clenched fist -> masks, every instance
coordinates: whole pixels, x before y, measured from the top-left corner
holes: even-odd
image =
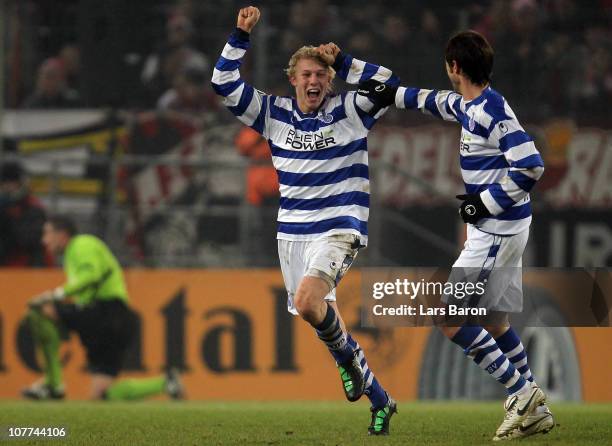
[[[317,47],[317,50],[319,54],[327,64],[332,66],[337,56],[340,52],[340,48],[334,43],[331,42],[327,44],[322,44]]]
[[[241,29],[246,32],[250,33],[258,21],[260,17],[260,12],[258,8],[253,6],[248,7],[240,9],[237,20],[237,27]]]

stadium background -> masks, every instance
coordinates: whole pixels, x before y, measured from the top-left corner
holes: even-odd
[[[260,140],[243,129],[215,99],[207,81],[241,4],[233,1],[68,1],[4,1],[2,5],[3,65],[1,162],[20,160],[28,175],[30,188],[49,211],[74,215],[83,231],[97,234],[107,241],[126,267],[131,296],[141,318],[141,336],[130,357],[130,375],[143,375],[173,365],[183,367],[189,396],[198,399],[341,399],[328,355],[304,325],[285,312],[282,280],[276,267],[274,175]],[[610,104],[612,98],[611,3],[605,0],[580,1],[570,0],[456,1],[398,2],[305,0],[257,2],[263,11],[243,73],[257,88],[277,94],[291,94],[282,70],[292,52],[304,43],[334,42],[359,58],[386,65],[401,75],[403,84],[447,89],[441,56],[446,38],[455,30],[470,27],[485,33],[496,50],[494,84],[506,97],[544,156],[547,171],[533,194],[534,220],[524,265],[544,267],[611,267],[612,259],[612,142]],[[476,369],[454,374],[450,365],[466,359],[430,329],[363,329],[359,323],[359,266],[448,266],[463,242],[454,196],[462,190],[455,149],[459,129],[413,113],[391,111],[371,135],[372,194],[370,244],[339,290],[341,305],[371,357],[370,363],[397,398],[498,398],[502,394]],[[534,373],[556,400],[612,401],[612,384],[602,363],[612,357],[612,330],[597,328],[526,328],[522,331]],[[59,269],[2,269],[0,276],[0,398],[18,398],[19,389],[33,380],[38,367],[22,319],[27,298],[62,281]],[[60,108],[38,108],[32,98],[39,72],[59,64],[71,90]],[[64,349],[70,398],[85,398],[87,386],[82,351],[75,338]],[[159,101],[183,68],[202,87],[185,103]],[[193,35],[177,54],[167,49],[167,30],[182,31]],[[164,60],[162,74],[146,72],[155,55]]]

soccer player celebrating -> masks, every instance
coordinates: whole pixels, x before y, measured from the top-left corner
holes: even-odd
[[[167,376],[116,381],[116,377],[121,369],[124,356],[136,329],[135,315],[128,306],[128,296],[121,267],[106,245],[93,235],[78,235],[74,223],[66,217],[57,216],[48,219],[44,225],[42,242],[52,254],[62,255],[67,282],[53,291],[46,291],[30,301],[29,319],[35,343],[43,353],[45,378],[22,391],[25,397],[39,400],[64,398],[64,390],[59,352],[61,333],[67,330],[77,332],[87,352],[88,369],[91,375],[91,395],[92,399],[127,400],[137,399],[166,392],[173,398],[181,397],[182,389],[177,372],[171,369]],[[67,302],[68,298],[74,298],[74,303]]]
[[[509,395],[504,405],[506,414],[493,439],[499,440],[523,437],[540,432],[546,433],[554,427],[552,415],[546,406],[544,392],[536,385],[528,365],[525,350],[518,336],[509,324],[507,313],[522,311],[521,260],[528,239],[531,214],[529,193],[543,173],[543,161],[532,140],[519,123],[514,113],[504,98],[490,86],[493,61],[493,49],[482,35],[472,31],[458,33],[449,40],[445,51],[446,71],[455,91],[441,91],[412,88],[385,86],[374,80],[367,81],[360,85],[359,93],[369,98],[381,108],[394,103],[397,108],[417,109],[434,116],[461,124],[460,163],[466,194],[457,196],[462,202],[459,208],[460,215],[467,225],[467,239],[465,246],[453,267],[453,272],[478,269],[482,278],[493,270],[503,268],[495,287],[487,291],[487,308],[503,314],[503,320],[486,327],[467,325],[460,327],[443,327],[443,333],[462,348],[475,363],[506,387]]]
[[[367,244],[367,224],[369,209],[369,191],[367,146],[366,139],[369,131],[386,110],[375,107],[371,101],[352,92],[333,94],[331,88],[335,70],[341,78],[354,84],[372,78],[385,83],[398,85],[399,81],[388,69],[357,60],[346,54],[340,55],[338,47],[332,44],[302,47],[293,54],[286,70],[290,83],[295,89],[295,97],[280,97],[264,94],[246,83],[240,78],[239,67],[249,45],[249,35],[261,16],[259,10],[252,6],[239,10],[236,30],[232,33],[216,65],[212,79],[213,87],[233,114],[242,122],[260,133],[268,140],[279,179],[281,196],[278,217],[278,245],[281,268],[288,294],[288,310],[301,317],[312,326],[337,363],[346,397],[349,401],[356,401],[365,393],[371,402],[372,419],[367,432],[372,435],[388,434],[390,418],[396,410],[396,403],[388,395],[374,376],[359,345],[347,331],[336,304],[335,289],[361,249]]]

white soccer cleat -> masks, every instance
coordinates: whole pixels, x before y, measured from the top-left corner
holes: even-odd
[[[44,382],[44,380],[39,380],[28,387],[22,390],[22,396],[25,398],[35,400],[60,400],[65,398],[65,393],[63,385],[57,388],[53,388]]]
[[[544,403],[535,409],[533,413],[529,414],[520,426],[513,431],[510,437],[515,438],[522,438],[539,433],[545,434],[554,428],[554,418],[549,408]]]
[[[173,399],[184,399],[185,395],[184,393],[184,389],[180,375],[179,369],[173,367],[168,370],[166,374],[166,384],[165,389],[167,394]]]
[[[504,409],[507,411],[503,421],[497,430],[493,440],[496,441],[513,438],[511,435],[515,429],[520,427],[528,416],[535,412],[536,408],[545,402],[546,397],[543,391],[537,385],[533,384],[528,390],[516,395],[511,396],[507,398],[504,404]]]

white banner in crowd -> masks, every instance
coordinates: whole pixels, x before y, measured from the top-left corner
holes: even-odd
[[[458,163],[458,128],[441,125],[406,127],[378,126],[371,135],[369,146],[377,197],[385,203],[400,207],[415,205],[443,205],[454,200],[454,195],[463,190]],[[121,122],[114,121],[114,131],[111,131],[107,112],[100,110],[73,110],[69,111],[6,111],[2,125],[4,138],[14,143],[17,153],[25,157],[27,170],[34,175],[51,174],[51,166],[59,166],[59,173],[63,178],[84,179],[88,178],[87,163],[92,156],[110,154],[110,144],[115,143],[118,136],[129,135],[126,123],[130,115],[123,113]],[[544,200],[555,208],[571,207],[606,208],[612,206],[612,131],[588,128],[577,129],[569,122],[557,122],[549,126],[529,127],[528,132],[533,135],[545,161],[546,172],[535,193],[538,200]],[[190,146],[186,162],[196,154],[206,153],[223,158],[239,159],[232,144],[234,137],[228,134],[237,131],[239,126],[223,126],[200,129],[201,135],[192,134],[182,143]],[[156,190],[168,190],[169,184],[153,186],[149,170],[147,180],[142,176],[136,179],[136,185],[145,184],[147,190],[138,192],[150,202],[167,202],[167,196],[157,198],[150,196]],[[76,190],[80,196],[98,195],[100,189],[90,185]],[[242,187],[232,187],[223,194],[242,194]],[[183,153],[179,144],[167,153]],[[376,175],[384,175],[384,181],[376,181]],[[178,178],[180,189],[184,188],[183,179]],[[168,182],[168,177],[160,178],[159,182]],[[130,146],[121,148],[129,154]],[[211,187],[219,184],[213,181]]]

